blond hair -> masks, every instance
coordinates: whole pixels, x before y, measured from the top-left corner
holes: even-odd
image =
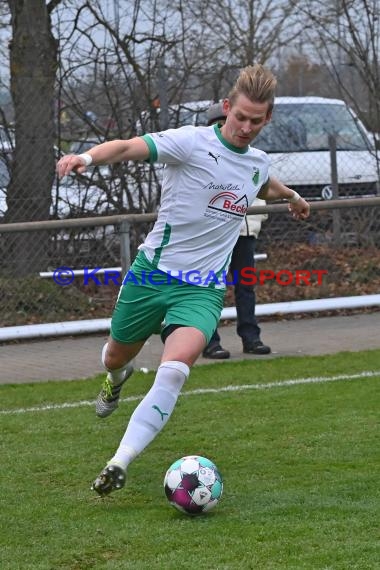
[[[269,102],[269,111],[273,108],[275,93],[275,89],[277,84],[277,80],[270,70],[266,69],[260,64],[256,63],[256,64],[248,66],[242,69],[234,85],[229,94],[228,98],[232,106],[239,94],[245,95],[250,101],[262,103]]]

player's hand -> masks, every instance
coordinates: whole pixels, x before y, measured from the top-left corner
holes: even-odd
[[[59,178],[62,178],[71,173],[69,172],[84,173],[86,170],[86,165],[84,159],[79,155],[70,154],[64,156],[57,162],[56,169]]]
[[[309,217],[310,213],[310,206],[308,202],[301,197],[300,198],[297,202],[293,203],[289,203],[288,207],[289,211],[294,219],[301,220],[306,219]]]

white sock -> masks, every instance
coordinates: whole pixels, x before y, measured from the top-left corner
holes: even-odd
[[[101,358],[103,366],[104,366],[108,373],[108,378],[111,380],[114,385],[117,385],[121,383],[124,378],[126,374],[126,370],[130,365],[131,367],[130,363],[125,364],[124,366],[118,369],[111,370],[105,366],[105,356],[108,345],[108,343],[106,343],[103,348],[102,350],[102,354]]]
[[[153,440],[166,424],[174,408],[183,385],[189,374],[189,367],[184,363],[177,361],[168,361],[160,365],[156,374],[155,380],[150,390],[134,411],[131,417],[125,433],[123,437],[116,453],[109,463],[116,463],[125,469],[132,460],[143,451],[148,444]]]

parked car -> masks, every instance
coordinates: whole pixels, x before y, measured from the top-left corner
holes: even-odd
[[[337,175],[338,181],[338,197],[346,197],[375,195],[380,193],[379,180],[379,162],[373,139],[353,111],[342,100],[317,97],[277,97],[275,103],[272,120],[261,132],[253,144],[268,153],[271,158],[271,174],[277,177],[309,200],[324,200],[333,198],[331,178],[331,162],[329,137],[334,136],[336,143]]]
[[[6,209],[6,189],[10,180],[10,168],[12,157],[12,151],[13,151],[15,142],[13,129],[0,125],[0,220]]]
[[[86,173],[79,178],[74,175],[70,175],[60,180],[56,176],[51,189],[51,196],[50,217],[59,219],[113,214],[117,213],[118,199],[117,193],[121,182],[114,176],[111,180],[109,167],[96,167],[88,169]],[[50,238],[45,247],[54,260],[53,265],[59,263],[71,264],[78,267],[89,263],[90,259],[94,258],[93,263],[109,263],[113,265],[120,262],[120,239],[117,228],[112,225],[96,227],[83,227],[53,231],[49,234]],[[2,222],[7,210],[7,193],[11,175],[14,144],[14,139],[10,140],[0,126],[0,223]],[[73,152],[84,152],[97,143],[92,141],[85,141],[82,148],[72,148]],[[115,203],[110,202],[109,197],[104,190],[105,187],[110,190]],[[61,154],[58,148],[54,147],[57,160]]]
[[[379,157],[374,144],[374,137],[370,135],[351,108],[342,100],[319,97],[277,97],[271,122],[262,131],[252,144],[268,153],[271,159],[271,174],[296,190],[309,200],[324,200],[333,198],[329,136],[335,136],[337,156],[338,197],[372,196],[380,194],[379,175]],[[169,106],[169,128],[191,124],[204,126],[207,122],[207,110],[212,101],[194,101]],[[136,128],[138,134],[159,129],[160,108],[152,112],[144,112]]]
[[[93,214],[107,213],[108,203],[106,198],[101,191],[101,183],[111,175],[108,165],[103,167],[89,168],[79,181],[73,174],[60,181],[56,176],[51,191],[51,202],[50,215],[54,218],[74,217],[78,215],[84,216]],[[0,126],[0,220],[4,215],[7,208],[6,197],[11,175],[14,145],[14,133]],[[97,143],[94,141],[85,141],[83,150],[72,150],[72,152],[84,152]],[[56,161],[61,156],[61,152],[55,145],[54,149]]]

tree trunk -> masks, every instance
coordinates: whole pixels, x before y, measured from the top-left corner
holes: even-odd
[[[48,219],[51,205],[51,191],[55,175],[54,130],[54,88],[56,75],[58,44],[51,32],[51,23],[45,0],[9,0],[12,17],[12,28],[13,34],[10,46],[11,78],[11,89],[15,115],[15,137],[16,141],[11,179],[8,189],[5,222],[31,221]],[[46,237],[40,233],[8,234],[6,252],[6,265],[13,275],[22,276],[39,270],[44,264],[44,254],[47,250]]]

